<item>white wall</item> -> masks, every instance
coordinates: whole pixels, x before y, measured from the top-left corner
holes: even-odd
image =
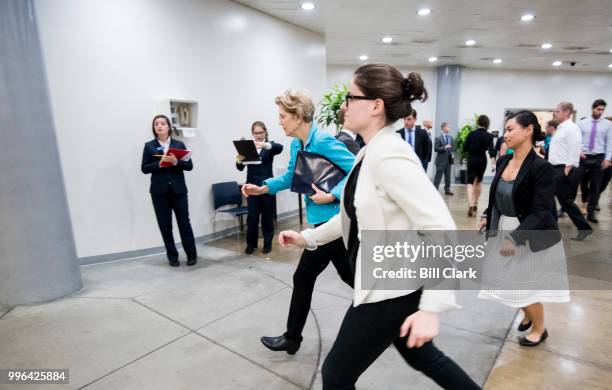
[[[418,119],[417,123],[421,124],[423,119],[428,118],[434,118],[436,109],[435,103],[436,99],[437,79],[436,68],[415,68],[397,67],[405,76],[410,72],[416,72],[420,74],[424,81],[429,97],[427,101],[423,103],[419,102],[413,102],[413,108],[417,111]],[[348,86],[354,72],[359,66],[331,65],[327,65],[327,88],[329,89],[335,84],[345,84]],[[398,129],[404,125],[398,120]]]
[[[594,100],[601,98],[612,104],[612,72],[604,73],[593,73],[558,71],[551,72],[541,71],[495,70],[466,68],[463,72],[461,86],[459,123],[463,124],[475,114],[486,114],[491,120],[491,129],[502,132],[505,108],[529,108],[536,109],[553,108],[560,102],[565,100],[572,102],[577,112],[577,118],[589,115],[591,111],[591,105]],[[612,111],[608,111],[605,115],[611,115]]]
[[[156,100],[162,98],[181,98],[199,101],[199,134],[185,143],[193,151],[194,171],[186,173],[192,223],[196,237],[208,234],[213,230],[212,183],[231,180],[244,181],[245,175],[234,168],[235,152],[231,140],[250,136],[250,124],[255,120],[263,120],[268,126],[271,138],[284,144],[287,148],[275,161],[276,170],[287,165],[289,142],[278,125],[274,97],[289,87],[307,88],[318,102],[325,88],[326,74],[324,41],[322,37],[227,0],[87,0],[37,0],[35,4],[43,50],[78,256],[85,257],[163,246],[148,192],[150,178],[139,171],[143,144],[152,138],[151,119],[156,113]],[[297,209],[297,195],[288,192],[279,197],[278,213]],[[217,231],[234,225],[235,221],[220,214],[217,218]]]

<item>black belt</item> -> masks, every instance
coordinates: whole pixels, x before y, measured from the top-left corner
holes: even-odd
[[[605,155],[605,153],[599,153],[595,154],[586,154],[586,157],[589,158],[595,158],[604,157]]]

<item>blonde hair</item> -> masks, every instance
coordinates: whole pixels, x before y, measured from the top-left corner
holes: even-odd
[[[574,109],[574,108],[572,103],[566,101],[562,101],[564,102],[559,103],[559,108],[563,111],[570,111],[572,114]]]
[[[290,89],[285,91],[283,95],[276,97],[275,102],[280,107],[286,112],[295,115],[300,118],[305,122],[310,123],[313,121],[315,111],[315,107],[314,103],[310,97],[305,91]]]

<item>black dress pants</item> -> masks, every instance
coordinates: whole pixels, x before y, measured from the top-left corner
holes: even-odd
[[[580,161],[581,181],[581,194],[582,202],[588,202],[587,209],[588,215],[593,215],[598,204],[600,192],[600,189],[602,182],[603,171],[601,166],[604,159],[604,154],[599,154],[597,155],[587,155],[587,158]]]
[[[398,337],[400,328],[406,317],[417,312],[422,291],[418,290],[408,295],[375,303],[363,304],[357,307],[350,306],[344,318],[337,337],[332,348],[326,358],[322,368],[323,390],[353,390],[360,375],[392,344],[411,367],[422,372],[444,389],[476,389],[480,388],[456,363],[442,352],[430,341],[419,348],[407,348],[407,337]],[[381,378],[380,389],[385,388],[384,381],[394,381],[393,377]],[[412,388],[409,383],[406,388]]]
[[[562,208],[568,215],[578,230],[593,230],[586,220],[575,202],[575,199],[580,179],[578,170],[574,168],[570,171],[569,175],[565,175],[564,171],[565,167],[562,165],[555,166],[554,172],[555,176],[555,194]]]
[[[258,196],[251,196],[247,198],[248,215],[247,216],[247,246],[253,248],[257,248],[258,244],[259,221],[261,215],[261,221],[264,243],[264,248],[271,248],[274,233],[275,195],[265,194]]]
[[[197,255],[193,231],[190,223],[188,207],[188,198],[187,193],[181,194],[175,193],[170,186],[168,190],[165,194],[151,194],[152,199],[159,228],[160,229],[169,261],[178,260],[178,253],[174,241],[172,230],[172,211],[174,211],[179,229],[182,244],[188,259],[195,259]]]
[[[331,260],[342,280],[353,288],[354,278],[354,274],[352,268],[349,263],[348,255],[341,238],[318,247],[315,251],[303,250],[299,263],[293,277],[293,290],[287,323],[287,330],[284,335],[288,339],[302,342],[302,332],[305,325],[310,308],[315,282],[318,276],[328,265]]]

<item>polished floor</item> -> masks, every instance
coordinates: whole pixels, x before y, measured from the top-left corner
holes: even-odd
[[[283,332],[292,285],[292,273],[300,254],[299,250],[275,247],[270,254],[243,255],[244,236],[236,234],[199,246],[200,262],[194,267],[169,268],[162,256],[151,256],[133,260],[82,267],[84,288],[68,297],[46,304],[0,308],[0,368],[70,368],[70,384],[41,387],[32,385],[13,386],[0,384],[0,388],[143,389],[321,389],[320,367],[334,339],[343,315],[351,301],[352,291],[341,282],[331,265],[318,279],[301,349],[295,356],[269,351],[258,342],[261,335],[277,335]],[[463,309],[444,314],[437,345],[460,364],[476,381],[488,389],[612,389],[612,289],[610,234],[611,216],[609,190],[601,200],[600,223],[595,234],[582,243],[565,240],[573,289],[571,303],[546,305],[546,321],[551,337],[538,347],[527,349],[518,345],[515,326],[520,317],[515,310],[496,303],[477,299],[474,292],[465,291],[457,294]],[[391,347],[358,381],[357,389],[435,389],[435,384],[406,365]],[[465,187],[457,186],[454,197],[445,197],[460,229],[473,228],[477,219],[465,216]],[[278,223],[278,229],[301,229],[296,217]],[[575,233],[567,217],[560,221],[565,236]],[[481,198],[481,210],[486,198],[486,191]]]

